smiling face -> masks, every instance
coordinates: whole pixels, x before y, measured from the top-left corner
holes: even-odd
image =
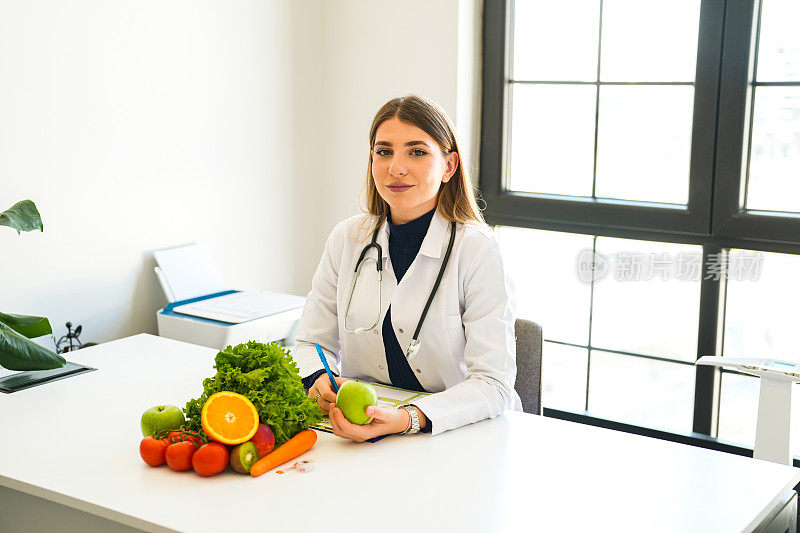
[[[374,184],[379,194],[390,206],[392,223],[401,224],[414,220],[435,207],[440,186],[450,180],[458,167],[458,155],[455,151],[444,156],[438,143],[422,129],[393,117],[381,123],[376,130],[375,141],[372,151],[372,162],[371,167]]]

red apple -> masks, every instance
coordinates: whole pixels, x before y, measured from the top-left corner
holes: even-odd
[[[275,442],[275,437],[270,427],[264,424],[259,424],[256,432],[249,442],[255,444],[257,453],[259,458],[263,457],[272,452]]]

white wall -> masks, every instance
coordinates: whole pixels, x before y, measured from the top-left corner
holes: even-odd
[[[347,0],[140,1],[104,0],[0,0],[0,210],[26,197],[35,200],[42,214],[46,231],[18,236],[8,228],[0,232],[0,311],[49,316],[59,336],[67,319],[84,325],[83,340],[104,341],[144,331],[156,333],[154,311],[165,303],[153,274],[150,250],[196,240],[206,243],[231,286],[306,293],[325,238],[335,222],[355,212],[367,160],[367,131],[374,112],[390,97],[414,91],[439,101],[462,128],[474,130],[477,110],[474,89],[466,89],[464,77],[474,75],[475,58],[463,48],[479,25],[478,0],[407,1],[403,3]]]
[[[322,35],[325,63],[323,74],[325,89],[321,95],[329,140],[321,175],[328,179],[328,204],[324,211],[328,225],[358,211],[358,196],[364,181],[369,150],[368,135],[372,119],[380,107],[392,97],[413,93],[425,96],[439,103],[458,124],[474,125],[474,114],[477,110],[471,90],[475,88],[469,79],[465,79],[464,88],[459,95],[459,75],[473,76],[474,59],[472,53],[480,44],[474,33],[475,16],[470,16],[473,10],[479,10],[477,1],[439,0],[407,0],[401,4],[368,0],[341,0],[334,2],[323,2],[324,31]],[[461,18],[463,35],[471,36],[476,40],[462,43],[470,50],[464,56],[459,56],[459,22]],[[465,146],[468,156],[472,158],[470,137]]]

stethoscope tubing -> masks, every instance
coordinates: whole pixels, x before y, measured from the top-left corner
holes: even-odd
[[[382,248],[376,241],[381,224],[373,233],[371,242],[362,249],[355,267],[350,292],[345,309],[344,328],[347,333],[357,334],[372,330],[377,326],[380,319],[381,310],[382,262]],[[377,254],[376,266],[378,277],[378,311],[376,320],[369,328],[357,328],[353,331],[347,327],[347,319],[358,276],[367,253],[373,246],[376,250]],[[456,229],[455,221],[450,221],[450,236],[447,248],[435,282],[424,307],[405,355],[409,361],[418,353],[420,345],[419,335],[423,324],[433,300],[437,292],[453,249]]]
[[[380,319],[381,304],[382,298],[382,247],[376,241],[381,225],[373,231],[372,241],[362,249],[358,260],[355,265],[353,279],[345,310],[344,323],[343,323],[346,333],[357,334],[374,329],[377,325]],[[376,266],[378,278],[378,284],[377,317],[375,322],[369,328],[357,328],[354,330],[350,330],[347,325],[347,318],[349,311],[357,280],[360,274],[360,270],[363,265],[363,260],[368,252],[373,246],[377,253]]]

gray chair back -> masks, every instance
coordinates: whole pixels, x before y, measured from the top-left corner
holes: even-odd
[[[524,412],[542,415],[541,395],[542,341],[542,327],[530,320],[517,319],[515,323],[517,373],[516,377],[515,388],[521,399]]]

